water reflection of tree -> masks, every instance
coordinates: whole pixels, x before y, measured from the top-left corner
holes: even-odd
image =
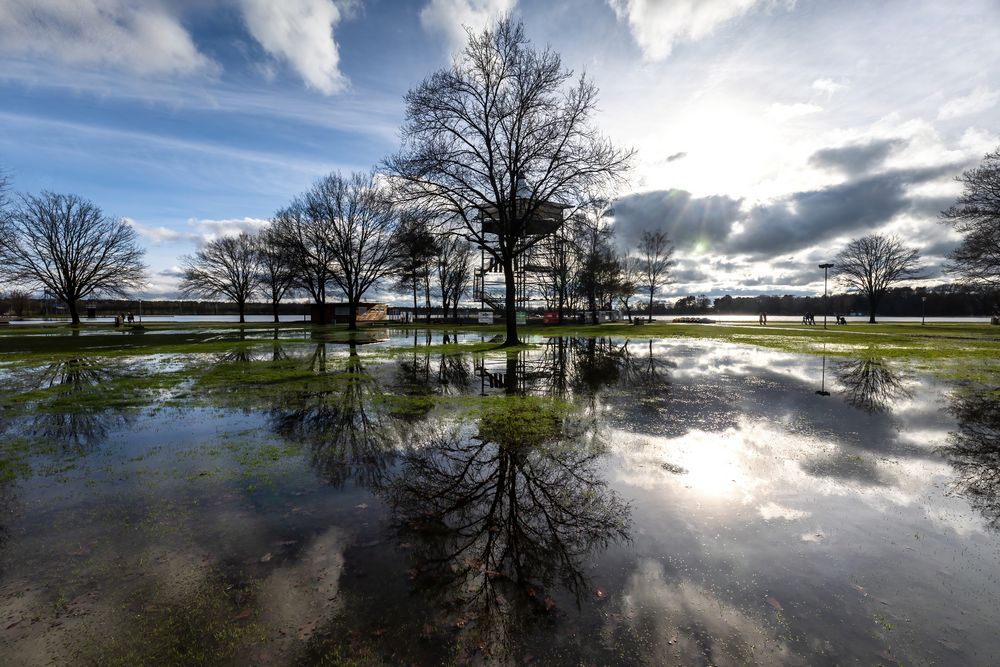
[[[280,394],[280,406],[273,408],[270,415],[273,429],[284,438],[309,445],[311,465],[330,483],[339,485],[349,480],[368,486],[376,486],[384,475],[394,455],[392,432],[373,403],[373,398],[381,393],[377,380],[367,373],[355,345],[351,343],[349,357],[345,367],[331,372],[330,382],[297,391]],[[327,373],[327,347],[320,343],[308,361],[309,367],[316,372]]]
[[[956,419],[958,429],[949,435],[948,443],[943,449],[943,453],[954,468],[959,478],[958,490],[968,498],[973,507],[983,513],[992,528],[1000,528],[1000,402],[991,393],[985,392],[960,392],[952,397],[949,409]]]
[[[845,400],[851,405],[871,413],[879,413],[889,411],[893,403],[901,398],[907,398],[911,395],[906,388],[903,376],[890,368],[882,359],[871,357],[850,358],[838,363],[834,370],[835,375],[843,387]]]
[[[596,549],[628,537],[629,507],[607,487],[597,468],[603,447],[585,438],[583,431],[557,412],[528,398],[497,399],[500,405],[482,417],[476,437],[465,437],[459,431],[438,432],[428,444],[405,455],[400,475],[385,489],[403,540],[414,543],[412,575],[418,587],[439,599],[449,624],[464,629],[462,642],[496,653],[510,653],[516,632],[532,619],[556,612],[559,589],[578,605],[588,589],[582,563]]]
[[[127,426],[131,417],[123,410],[100,406],[92,400],[95,390],[103,388],[127,375],[128,369],[117,365],[110,365],[91,358],[79,358],[58,361],[32,371],[25,380],[26,389],[45,392],[45,397],[34,406],[30,419],[24,419],[23,432],[31,440],[57,447],[61,452],[76,455],[85,453],[106,440],[111,429]]]

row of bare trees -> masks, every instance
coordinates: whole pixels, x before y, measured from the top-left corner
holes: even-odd
[[[242,233],[236,236],[226,236],[206,242],[195,254],[183,258],[181,289],[188,294],[229,298],[237,304],[241,323],[245,316],[245,304],[256,294],[260,294],[272,302],[274,318],[278,322],[278,306],[282,298],[294,291],[306,294],[317,304],[325,305],[330,289],[341,291],[349,306],[349,327],[356,330],[359,304],[364,294],[379,281],[396,271],[399,263],[399,213],[391,193],[375,173],[332,174],[316,181],[311,189],[296,198],[273,217],[269,226],[257,234]]]

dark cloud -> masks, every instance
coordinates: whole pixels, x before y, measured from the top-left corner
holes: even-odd
[[[905,141],[901,139],[886,139],[884,140],[875,140],[862,144],[855,144],[839,147],[822,149],[816,152],[810,157],[809,161],[813,166],[836,169],[849,176],[854,176],[866,173],[880,166],[894,150],[905,145]]]
[[[906,191],[910,186],[934,180],[954,172],[955,165],[897,170],[863,177],[819,190],[795,193],[774,204],[754,207],[742,221],[743,232],[730,236],[725,249],[734,254],[746,254],[760,259],[805,249],[825,240],[852,233],[874,231],[901,213],[912,210],[923,203],[923,199],[911,197]]]
[[[672,162],[683,158],[687,156],[687,152],[678,152],[671,155],[666,158],[666,162]]]
[[[732,224],[739,216],[740,200],[721,195],[698,198],[683,190],[660,190],[627,195],[614,203],[617,240],[627,249],[635,248],[643,231],[664,230],[679,249],[691,247],[700,242],[716,243],[722,241],[729,235]]]

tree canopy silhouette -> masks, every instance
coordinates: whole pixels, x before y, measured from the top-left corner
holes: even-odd
[[[515,261],[542,238],[529,232],[528,223],[551,205],[574,206],[617,183],[629,166],[633,151],[615,147],[593,124],[598,89],[584,75],[573,81],[573,73],[564,68],[558,53],[532,47],[521,24],[506,16],[478,34],[470,31],[466,47],[450,68],[435,72],[407,94],[402,149],[384,163],[407,202],[418,203],[439,215],[438,219],[458,220],[462,235],[486,251],[502,266],[505,278],[506,345],[517,345]],[[490,219],[489,232],[482,220]]]

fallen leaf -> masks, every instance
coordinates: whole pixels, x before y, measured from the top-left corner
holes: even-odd
[[[772,596],[768,596],[766,599],[768,603],[775,609],[779,611],[783,611],[783,608],[781,604],[777,599]]]
[[[260,558],[260,562],[265,563],[269,562],[272,558],[272,554],[269,552]]]

